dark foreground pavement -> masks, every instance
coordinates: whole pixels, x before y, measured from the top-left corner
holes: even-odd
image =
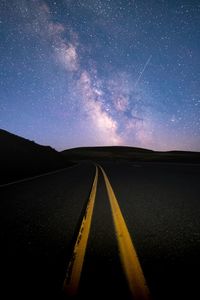
[[[63,292],[62,288],[67,266],[68,257],[71,253],[74,236],[76,235],[78,225],[89,196],[94,174],[95,174],[95,167],[91,164],[83,164],[78,166],[69,168],[58,173],[42,177],[29,181],[5,187],[0,189],[0,209],[1,253],[0,260],[2,280],[1,281],[1,293],[5,292],[4,299],[14,299],[19,297],[19,299],[62,299]]]
[[[153,299],[200,299],[199,287],[200,251],[200,166],[196,165],[116,163],[102,163],[115,193],[138,255],[143,271]],[[22,298],[31,299],[65,299],[62,288],[67,266],[73,246],[87,202],[96,168],[91,164],[84,163],[75,167],[69,168],[58,173],[42,177],[22,183],[0,188],[1,258],[1,273],[3,277],[1,293],[5,292],[4,299]],[[91,299],[111,297],[125,299],[130,297],[119,259],[117,246],[111,212],[102,175],[99,174],[97,193],[85,261],[80,286],[81,295]]]
[[[120,207],[124,216],[141,263],[145,277],[151,292],[153,299],[200,299],[199,283],[200,261],[200,165],[152,164],[144,164],[128,163],[126,164],[110,164],[104,165],[105,169],[117,196]]]

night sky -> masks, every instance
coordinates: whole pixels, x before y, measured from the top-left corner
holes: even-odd
[[[81,146],[116,145],[126,145],[161,150],[200,150],[200,1],[152,0],[62,0],[58,1],[22,0],[0,0],[0,127],[41,144],[50,145],[58,150]]]

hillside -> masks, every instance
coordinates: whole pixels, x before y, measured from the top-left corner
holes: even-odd
[[[48,146],[43,146],[39,145],[34,142],[10,133],[4,130],[0,130],[0,163],[1,167],[0,172],[0,184],[6,183],[24,178],[33,176],[63,168],[71,164],[63,157],[60,153]]]
[[[110,161],[108,160],[117,161],[123,160],[128,161],[157,162],[167,162],[196,163],[200,163],[200,152],[175,151],[161,152],[141,148],[121,146],[115,146],[113,147],[89,147],[77,148],[65,150],[62,153],[65,157],[71,160],[76,161],[83,160],[104,161]]]

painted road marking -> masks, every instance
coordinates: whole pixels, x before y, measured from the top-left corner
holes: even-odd
[[[19,180],[7,183],[0,185],[0,189],[1,188],[13,185],[22,183],[30,181],[43,177],[55,174],[61,172],[65,170],[69,170],[67,169],[71,168],[75,166],[70,166],[66,168],[64,168],[50,172],[45,173],[38,175],[30,177],[29,177]]]
[[[84,259],[85,254],[90,230],[92,217],[96,194],[98,177],[98,169],[96,166],[96,171],[94,180],[87,206],[80,228],[77,239],[75,245],[72,257],[69,263],[67,270],[66,277],[64,281],[64,290],[68,296],[74,296],[77,294],[81,275]]]
[[[150,293],[144,277],[143,273],[136,251],[134,247],[128,230],[125,221],[123,217],[112,187],[105,172],[101,166],[99,166],[103,174],[112,211],[112,213],[118,245],[119,249],[120,257],[122,264],[127,280],[133,299],[138,300],[145,300],[150,299]]]

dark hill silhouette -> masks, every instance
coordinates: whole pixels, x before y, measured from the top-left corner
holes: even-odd
[[[141,148],[122,146],[105,146],[101,147],[82,147],[64,150],[62,153],[66,158],[70,158],[72,160],[98,160],[108,160],[112,159],[113,160],[126,159],[126,160],[138,156],[143,155],[147,153],[154,153],[152,152],[154,151]]]
[[[0,130],[0,166],[1,164],[0,173],[0,182],[1,184],[25,178],[56,170],[64,167],[70,165],[66,160],[60,153],[48,146],[43,146],[39,145],[34,142],[10,133],[4,130]]]
[[[83,147],[65,150],[62,153],[65,157],[74,161],[83,160],[104,161],[111,160],[118,161],[122,160],[131,161],[156,162],[167,162],[196,163],[200,163],[200,152],[178,151],[174,151],[162,152],[145,149],[141,148],[121,146],[112,146],[114,147],[107,146],[104,147]]]

